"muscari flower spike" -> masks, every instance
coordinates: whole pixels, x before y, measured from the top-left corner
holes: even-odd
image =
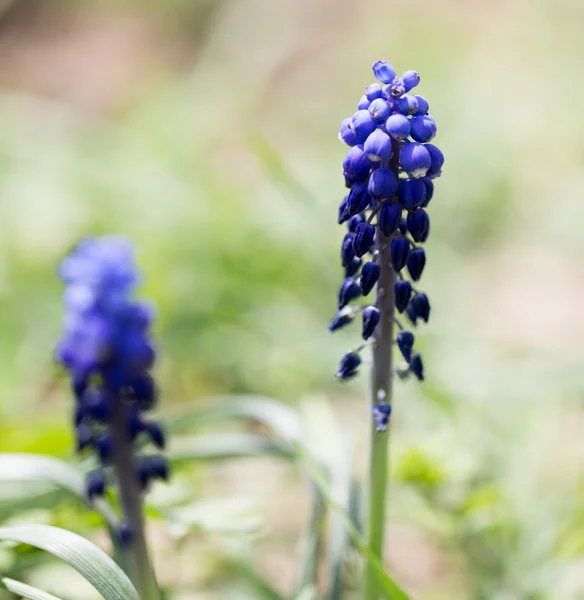
[[[347,232],[342,243],[341,260],[344,271],[344,280],[339,291],[339,311],[328,326],[331,332],[352,324],[356,312],[363,310],[363,336],[368,342],[343,355],[337,374],[341,380],[355,377],[361,363],[360,353],[370,343],[374,343],[380,315],[379,306],[352,307],[350,303],[357,298],[365,297],[376,287],[380,274],[378,246],[380,242],[390,245],[392,267],[395,273],[394,311],[405,313],[414,326],[419,320],[427,322],[430,314],[430,304],[426,294],[413,286],[422,276],[427,256],[421,245],[429,238],[430,220],[426,209],[434,193],[434,180],[441,175],[444,159],[442,152],[433,143],[437,130],[436,122],[430,114],[428,100],[415,93],[421,80],[418,72],[409,69],[399,78],[392,64],[378,60],[373,66],[373,73],[378,81],[369,85],[358,103],[356,112],[342,121],[338,138],[350,147],[343,161],[343,173],[348,193],[339,208],[338,223],[347,223]],[[395,345],[405,362],[404,369],[423,381],[423,364],[419,353],[414,351],[414,335],[400,326]],[[385,430],[391,411],[390,405],[383,401],[375,404],[373,417],[378,431]]]
[[[146,418],[146,413],[156,405],[157,389],[150,372],[155,360],[155,353],[149,331],[153,318],[153,310],[148,304],[135,300],[134,293],[140,281],[131,244],[114,236],[84,239],[60,264],[59,274],[65,286],[63,332],[56,350],[56,357],[69,373],[76,402],[75,423],[78,451],[93,449],[102,465],[87,476],[86,491],[89,500],[104,494],[107,488],[106,468],[114,461],[119,442],[133,444],[140,435],[147,436],[156,448],[164,449],[165,438],[162,428],[155,422]],[[144,490],[153,479],[168,479],[168,467],[163,456],[140,457],[133,454],[133,467],[137,484]],[[113,427],[114,415],[121,415],[125,425],[121,429],[124,440],[119,440],[119,431]]]

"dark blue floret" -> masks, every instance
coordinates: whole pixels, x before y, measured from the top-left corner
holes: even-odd
[[[80,422],[76,428],[76,433],[77,451],[80,452],[91,445],[94,440],[94,436],[92,427],[88,423]],[[85,412],[84,415],[85,418]]]
[[[82,398],[81,402],[85,415],[89,418],[102,423],[107,422],[110,412],[109,402],[107,394],[104,390],[94,389],[87,389]]]
[[[348,380],[355,376],[358,368],[361,363],[361,360],[358,353],[352,351],[345,354],[341,360],[336,375],[339,378],[343,380]]]
[[[380,129],[376,129],[373,133],[370,134],[364,143],[364,152],[370,160],[375,161],[373,162],[389,159],[392,149],[392,145],[390,137]]]
[[[442,172],[441,170],[444,163],[444,156],[442,152],[435,145],[431,144],[426,144],[425,147],[430,155],[431,159],[431,163],[427,173],[428,177],[432,178],[436,178],[440,176]]]
[[[397,335],[396,339],[399,349],[405,360],[409,362],[411,358],[413,345],[414,345],[414,334],[408,331],[402,330]]]
[[[385,124],[386,132],[392,137],[398,140],[402,140],[408,137],[410,133],[410,120],[402,114],[396,113],[389,116]]]
[[[369,108],[371,102],[367,97],[365,94],[360,98],[357,108],[360,110],[364,110]]]
[[[424,381],[423,368],[423,363],[420,354],[414,354],[411,358],[409,365],[410,370],[416,377],[420,381]]]
[[[409,213],[407,217],[407,228],[415,242],[425,242],[429,234],[430,222],[428,215],[422,208]]]
[[[368,192],[371,198],[377,200],[393,198],[397,191],[398,185],[398,181],[396,175],[388,169],[382,168],[377,168],[370,176],[368,184]]]
[[[355,236],[353,233],[347,233],[344,238],[341,247],[341,254],[340,254],[342,266],[346,266],[351,263],[351,262],[355,256],[353,249],[353,240]]]
[[[362,317],[363,324],[362,329],[362,336],[364,340],[369,339],[374,332],[380,319],[380,311],[376,307],[370,306],[364,309]]]
[[[367,184],[362,182],[354,182],[347,197],[347,201],[350,215],[355,215],[362,212],[368,208],[370,200],[367,190]]]
[[[367,296],[371,291],[379,279],[380,273],[380,267],[378,264],[371,262],[366,262],[363,266],[359,280],[361,292],[362,296]]]
[[[398,199],[400,203],[406,210],[411,211],[421,206],[426,199],[426,187],[422,180],[418,179],[403,179],[399,181],[398,192]]]
[[[411,136],[415,141],[424,143],[425,142],[429,142],[436,134],[436,124],[433,118],[428,115],[423,115],[419,116],[414,116],[411,121]]]
[[[417,322],[418,316],[415,308],[410,299],[405,311],[407,316],[411,323],[415,326],[417,326]]]
[[[382,432],[386,431],[391,413],[391,405],[384,403],[378,403],[373,406],[372,413],[377,432]]]
[[[132,541],[134,537],[134,533],[130,526],[126,523],[122,523],[118,528],[117,532],[118,538],[122,546],[128,546]]]
[[[331,332],[333,332],[342,328],[352,322],[354,315],[352,312],[340,311],[333,318],[330,322],[327,329]]]
[[[164,431],[160,425],[153,422],[145,424],[144,429],[151,441],[153,445],[162,450],[165,449],[166,443],[166,439]]]
[[[132,398],[139,410],[143,412],[153,409],[158,400],[158,389],[153,377],[148,373],[144,373],[132,381],[130,389],[132,390]]]
[[[357,226],[359,224],[365,221],[365,217],[361,214],[360,214],[352,216],[348,221],[347,226],[349,232],[354,233]]]
[[[422,319],[423,321],[427,323],[429,319],[430,310],[430,306],[428,298],[426,294],[422,292],[417,292],[413,297],[410,302],[414,310],[417,317]]]
[[[400,204],[393,202],[386,202],[381,207],[378,218],[378,228],[387,236],[393,235],[398,228],[401,220],[402,208]]]
[[[399,271],[406,266],[410,251],[410,246],[409,241],[405,238],[401,237],[392,239],[390,249],[392,266],[395,271]]]
[[[363,262],[361,258],[354,257],[350,263],[344,267],[345,274],[345,278],[351,277],[355,275],[359,270]]]
[[[424,202],[420,206],[424,208],[428,205],[433,196],[434,190],[434,185],[432,180],[428,176],[420,179],[423,183],[426,189],[426,196]]]
[[[400,221],[399,228],[400,233],[405,236],[408,232],[407,223],[407,219],[403,216]]]
[[[99,458],[102,464],[108,464],[112,456],[113,448],[113,441],[109,435],[102,435],[94,441],[94,445],[98,453]]]
[[[419,116],[424,115],[428,113],[429,107],[427,100],[423,97],[419,95],[416,95],[415,98],[417,99],[418,103],[418,109],[414,114],[415,116]]]
[[[350,217],[350,211],[349,206],[347,200],[348,196],[343,199],[343,200],[339,206],[338,215],[338,219],[337,221],[339,225],[347,221]]]
[[[353,250],[356,256],[361,257],[368,252],[369,252],[374,242],[375,228],[371,225],[364,223],[360,223],[356,228],[352,243],[353,245]]]
[[[341,286],[339,290],[338,297],[338,306],[339,310],[341,309],[354,299],[361,295],[360,287],[354,280],[350,278],[346,278]]]
[[[360,143],[364,143],[368,136],[375,131],[377,124],[367,109],[363,109],[358,111],[352,116],[351,126],[353,131],[360,142]]]
[[[417,142],[412,142],[402,146],[400,153],[400,164],[403,170],[407,172],[412,177],[416,178],[423,177],[427,172],[431,165],[431,157],[428,151],[424,145]]]
[[[410,299],[412,291],[412,287],[409,281],[405,280],[400,280],[395,283],[394,287],[395,299],[395,305],[398,312],[402,313],[406,308]]]
[[[99,470],[88,473],[86,481],[86,494],[89,500],[91,500],[95,497],[100,497],[105,494],[106,484],[106,478],[104,473],[102,470]]]

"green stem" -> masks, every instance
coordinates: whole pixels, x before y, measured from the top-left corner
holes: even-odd
[[[391,358],[393,334],[394,294],[395,273],[391,265],[390,246],[390,239],[377,230],[376,235],[377,242],[378,260],[381,270],[377,286],[377,307],[380,311],[380,321],[375,334],[375,343],[373,347],[373,360],[371,378],[372,390],[370,412],[374,404],[381,402],[391,403]],[[389,429],[385,432],[377,432],[372,421],[370,445],[368,492],[367,538],[369,547],[373,555],[383,563],[384,540],[387,497],[387,483],[389,452]],[[369,558],[365,564],[364,587],[364,600],[379,600],[380,591],[374,568]]]

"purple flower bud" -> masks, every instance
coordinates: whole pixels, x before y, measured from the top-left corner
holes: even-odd
[[[347,228],[348,226],[348,231],[354,233],[356,228],[358,224],[364,222],[365,220],[364,216],[362,214],[358,214],[351,217],[348,221]]]
[[[405,310],[408,305],[412,291],[412,287],[409,281],[405,280],[400,280],[395,283],[394,287],[395,303],[396,308],[401,314]]]
[[[383,168],[378,168],[371,173],[368,184],[368,192],[371,197],[376,200],[389,199],[393,198],[397,191],[398,183],[396,175],[390,170]]]
[[[390,113],[390,105],[385,99],[381,98],[377,98],[371,102],[368,110],[375,121],[385,121],[388,117]]]
[[[349,310],[343,309],[336,314],[330,322],[327,329],[331,332],[338,330],[344,327],[353,321],[354,316],[353,312]]]
[[[378,161],[390,158],[392,147],[391,140],[388,135],[379,129],[376,129],[366,140],[364,144],[364,152],[371,161]]]
[[[391,413],[391,405],[384,403],[378,403],[373,406],[372,413],[377,432],[382,432],[386,431]]]
[[[409,362],[411,358],[412,350],[414,343],[414,336],[411,332],[403,330],[398,333],[396,339],[398,347],[405,360]]]
[[[379,278],[380,274],[380,267],[378,264],[371,262],[366,262],[363,266],[359,280],[360,289],[363,296],[367,296],[372,290]]]
[[[421,179],[400,179],[398,187],[398,199],[400,203],[406,210],[411,211],[423,204],[426,198],[426,187]]]
[[[391,64],[385,61],[377,61],[373,66],[373,72],[376,78],[384,84],[388,84],[392,82],[396,76],[395,70]]]
[[[351,278],[346,278],[340,288],[338,294],[338,309],[340,310],[344,307],[350,302],[356,298],[360,296],[361,292],[359,285]]]
[[[353,246],[353,250],[356,256],[361,257],[368,252],[369,252],[374,242],[375,229],[373,226],[366,223],[360,223],[357,227],[355,231],[354,237],[352,242]]]
[[[426,190],[426,196],[424,202],[419,206],[423,207],[427,207],[429,203],[433,196],[434,190],[434,185],[432,180],[428,176],[420,179],[424,183]]]
[[[401,237],[399,238],[395,238],[391,240],[390,250],[392,267],[395,271],[399,271],[406,266],[410,251],[410,246],[409,241],[405,238]]]
[[[351,277],[357,273],[362,264],[362,260],[360,258],[354,257],[350,263],[344,267],[345,274],[345,278]]]
[[[347,198],[347,202],[350,215],[355,215],[361,213],[369,206],[370,198],[368,193],[366,184],[362,182],[355,182],[352,186]]]
[[[359,142],[356,136],[351,128],[351,117],[342,120],[339,135],[339,139],[345,143],[350,146],[356,146]]]
[[[424,115],[428,113],[429,107],[427,100],[424,97],[417,95],[414,97],[417,99],[418,103],[418,109],[414,114],[415,116],[419,116]]]
[[[424,371],[423,363],[420,355],[416,353],[412,357],[410,362],[409,369],[416,377],[420,381],[424,381],[423,369]]]
[[[402,79],[404,83],[405,91],[408,92],[419,84],[420,80],[420,76],[418,72],[414,70],[408,70],[402,75]]]
[[[413,115],[419,108],[418,101],[416,97],[408,94],[404,94],[398,101],[398,107],[401,113],[405,115]]]
[[[347,201],[347,197],[345,197],[339,206],[338,215],[338,224],[341,224],[347,221],[350,217],[350,211],[349,206]]]
[[[418,142],[429,142],[436,134],[436,124],[433,118],[428,115],[424,115],[420,116],[414,116],[411,121],[411,137]]]
[[[357,352],[348,352],[342,358],[335,376],[343,380],[348,380],[355,376],[358,368],[361,363],[361,360]]]
[[[366,110],[368,109],[371,102],[366,96],[367,95],[363,95],[360,99],[359,104],[358,102],[357,108],[360,110]]]
[[[423,321],[427,323],[429,319],[430,310],[430,306],[428,298],[426,294],[422,292],[417,292],[413,297],[410,302],[414,310],[417,317],[422,319]]]
[[[412,250],[408,258],[407,265],[408,271],[413,281],[418,281],[421,277],[426,262],[426,258],[424,248],[419,247]]]
[[[86,492],[87,498],[91,501],[95,497],[100,497],[105,494],[106,482],[105,474],[102,470],[98,470],[88,473],[86,480]]]
[[[386,202],[381,207],[378,219],[378,228],[387,236],[392,235],[398,228],[401,220],[402,208],[400,204],[393,202]]]
[[[341,262],[344,267],[350,264],[355,256],[353,249],[353,245],[354,233],[347,233],[344,237],[341,247]]]
[[[380,318],[380,311],[372,305],[364,309],[362,317],[362,336],[364,340],[369,339],[373,334],[379,322]]]
[[[409,213],[407,217],[407,227],[414,241],[424,243],[429,235],[430,221],[428,215],[422,208]]]
[[[377,124],[367,109],[360,109],[352,116],[351,126],[353,131],[362,144],[372,132],[376,130]]]
[[[417,142],[412,142],[402,147],[400,151],[400,164],[403,170],[407,172],[411,177],[416,178],[424,177],[431,165],[431,156],[425,146]]]
[[[435,145],[431,144],[425,144],[425,148],[430,155],[431,159],[431,163],[427,173],[428,177],[432,179],[439,177],[442,173],[441,169],[444,163],[444,155]]]
[[[365,90],[364,95],[369,101],[373,102],[373,101],[382,97],[382,86],[378,83],[373,83],[368,86]]]
[[[360,181],[366,179],[372,166],[373,166],[370,160],[363,151],[363,148],[359,146],[353,146],[346,154],[343,161],[343,173],[351,182],[356,181]]]
[[[397,113],[389,116],[385,125],[386,132],[392,137],[398,140],[402,140],[408,137],[410,133],[410,120],[402,114]]]

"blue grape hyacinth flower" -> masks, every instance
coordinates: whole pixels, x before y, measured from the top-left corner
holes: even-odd
[[[138,457],[133,451],[133,445],[139,436],[146,436],[155,447],[163,449],[165,445],[164,432],[158,423],[146,416],[156,403],[157,389],[151,372],[156,356],[149,331],[155,314],[150,304],[136,300],[134,296],[141,279],[135,263],[132,246],[125,240],[112,236],[82,240],[60,264],[59,275],[65,286],[63,329],[56,351],[57,358],[69,374],[76,402],[74,418],[78,450],[93,449],[102,466],[89,474],[87,481],[87,494],[90,499],[104,494],[108,486],[104,467],[114,466],[118,485],[136,485],[143,492],[154,479],[168,479],[168,467],[162,468],[165,459],[161,456],[155,461],[150,457]],[[119,481],[121,474],[116,468],[124,451],[129,464],[125,465],[124,478],[131,481]]]
[[[344,277],[339,293],[339,307],[343,312],[338,314],[328,327],[332,332],[350,325],[356,312],[363,311],[363,337],[368,341],[344,355],[337,373],[339,379],[352,379],[362,363],[359,357],[366,346],[378,344],[385,318],[395,322],[395,312],[404,312],[415,326],[419,320],[428,322],[430,307],[427,295],[415,287],[422,276],[426,262],[426,254],[421,245],[430,237],[430,219],[426,210],[434,194],[434,180],[442,174],[444,155],[433,142],[437,132],[436,122],[430,113],[427,99],[415,93],[420,83],[420,74],[413,70],[405,71],[400,78],[391,64],[385,61],[377,61],[373,66],[373,73],[378,81],[368,85],[353,114],[342,121],[339,139],[349,146],[342,164],[345,183],[349,190],[339,209],[339,223],[347,223],[341,254]],[[394,342],[396,354],[406,361],[407,371],[418,379],[423,380],[422,358],[413,348],[415,336],[398,324],[399,332]],[[384,407],[385,400],[381,399],[375,406],[374,418],[379,430],[384,430],[390,411]],[[377,299],[368,306],[350,307],[353,300],[365,297],[377,287]],[[379,289],[382,278],[391,282],[392,293]],[[380,257],[384,251],[387,258],[386,273]],[[383,303],[389,296],[392,304],[389,311]]]

